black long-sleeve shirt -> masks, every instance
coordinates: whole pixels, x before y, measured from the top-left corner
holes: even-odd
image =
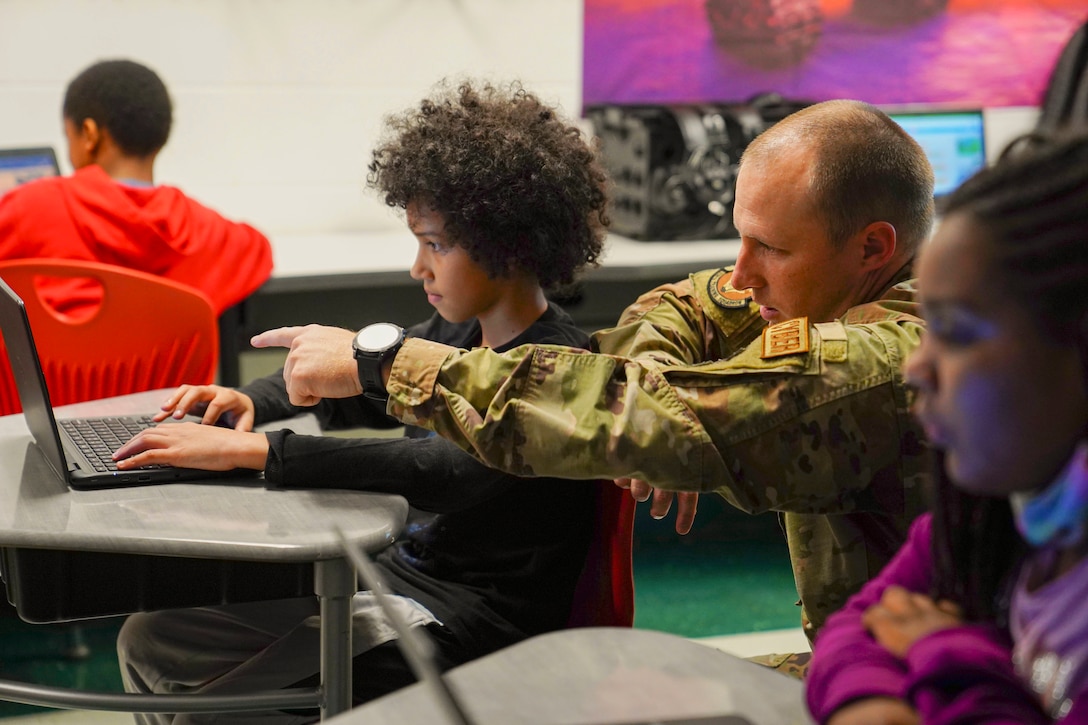
[[[339,488],[400,494],[411,504],[402,538],[378,555],[377,562],[397,593],[414,598],[435,614],[462,647],[464,659],[475,658],[535,634],[563,627],[570,613],[574,589],[586,556],[593,522],[594,487],[584,481],[544,478],[520,478],[489,468],[444,439],[410,426],[403,438],[346,438],[303,436],[285,430],[268,434],[270,447],[265,473],[268,483],[287,487]],[[281,374],[259,379],[241,389],[253,399],[258,424],[308,411],[316,414],[325,430],[365,426],[375,428],[399,426],[374,403],[362,397],[323,401],[309,409],[290,405]],[[535,323],[499,351],[529,342],[589,348],[589,339],[559,307],[552,305]],[[479,346],[481,334],[478,322],[450,324],[437,315],[410,329],[408,334],[464,348]]]

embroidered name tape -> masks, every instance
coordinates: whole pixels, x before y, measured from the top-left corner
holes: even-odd
[[[732,268],[718,270],[710,279],[708,283],[708,294],[715,303],[723,308],[742,308],[747,306],[751,298],[750,290],[736,290],[731,283]]]
[[[794,354],[808,353],[810,346],[808,317],[799,317],[764,328],[762,335],[762,349],[760,357],[764,359]]]

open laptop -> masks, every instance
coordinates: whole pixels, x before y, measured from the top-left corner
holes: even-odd
[[[31,147],[29,148],[14,148],[0,149],[0,196],[11,189],[33,180],[44,177],[59,175],[60,171],[57,159],[53,147]]]
[[[44,374],[23,300],[5,283],[0,279],[0,327],[26,422],[37,447],[53,470],[74,489],[93,489],[195,480],[210,481],[241,476],[258,477],[259,472],[248,469],[220,472],[164,466],[149,467],[128,471],[117,471],[109,456],[121,443],[107,442],[103,445],[77,440],[88,428],[107,429],[124,442],[139,429],[156,425],[149,416],[122,416],[62,419],[59,426],[52,408]]]
[[[982,109],[967,110],[944,110],[889,112],[889,116],[920,144],[933,168],[935,177],[934,196],[938,200],[950,193],[969,177],[986,165],[985,129]]]
[[[476,721],[471,718],[463,694],[459,694],[441,673],[434,656],[436,646],[423,627],[413,627],[395,606],[386,599],[392,590],[359,543],[349,541],[340,528],[334,527],[345,554],[356,570],[364,588],[372,592],[387,619],[397,634],[396,644],[418,680],[431,692],[446,720],[446,725],[476,725]],[[608,720],[613,725],[756,725],[747,718],[735,715],[715,715],[706,717],[635,720]]]

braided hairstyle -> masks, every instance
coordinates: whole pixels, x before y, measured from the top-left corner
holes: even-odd
[[[989,260],[994,269],[1010,271],[999,282],[1010,298],[1029,309],[1045,334],[1057,341],[1076,341],[1088,386],[1088,129],[1051,135],[1030,134],[1009,144],[996,164],[970,178],[946,199],[943,214],[967,213],[988,238]],[[944,471],[943,456],[937,455],[935,477],[940,504],[934,507],[935,595],[959,602],[970,620],[994,620],[1007,625],[1008,595],[1014,568],[1026,550],[1007,499],[972,495],[953,487]]]
[[[532,273],[544,289],[570,283],[579,269],[598,262],[609,221],[606,211],[608,178],[595,147],[586,142],[581,130],[516,82],[503,86],[465,81],[454,87],[442,80],[433,95],[407,111],[386,118],[385,137],[373,151],[367,178],[368,186],[378,191],[387,205],[405,210],[410,202],[423,203],[444,217],[447,235],[494,279],[517,269]]]

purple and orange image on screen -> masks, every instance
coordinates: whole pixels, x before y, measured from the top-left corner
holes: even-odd
[[[614,104],[677,104],[745,101],[758,94],[773,92],[789,98],[817,101],[835,98],[855,98],[879,105],[923,104],[929,106],[981,107],[1038,105],[1059,53],[1088,15],[1088,0],[584,0],[583,105]]]

